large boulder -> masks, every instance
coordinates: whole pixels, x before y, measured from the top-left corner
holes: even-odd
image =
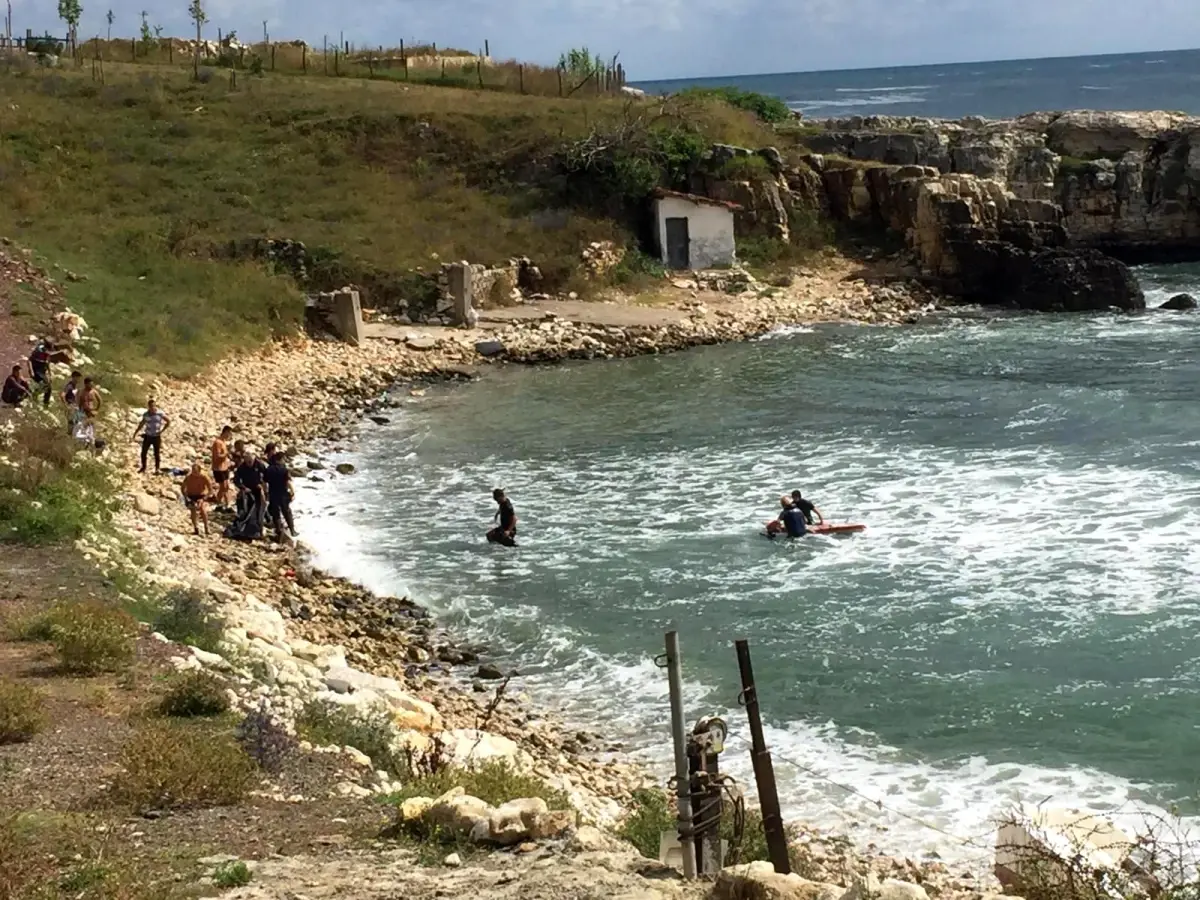
[[[1048,312],[1073,312],[1117,309],[1131,311],[1145,308],[1144,293],[1127,265],[1098,251],[1062,249],[1025,250],[1011,243],[988,240],[957,240],[950,245],[960,266],[959,275],[962,295],[969,301],[990,304],[1012,305],[1024,309]]]

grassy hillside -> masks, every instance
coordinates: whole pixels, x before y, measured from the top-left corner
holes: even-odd
[[[0,231],[87,278],[70,286],[69,300],[83,312],[125,369],[187,374],[220,353],[294,326],[303,309],[298,286],[255,263],[220,260],[220,250],[234,240],[266,236],[303,241],[320,259],[311,287],[358,283],[377,295],[405,289],[412,271],[454,258],[486,263],[527,254],[560,286],[572,279],[582,243],[603,238],[632,242],[638,200],[650,180],[670,179],[673,167],[714,140],[762,146],[772,133],[752,115],[710,98],[690,98],[666,107],[607,98],[548,98],[371,80],[247,76],[213,70],[202,84],[169,67],[107,64],[102,84],[89,68],[58,71],[23,66],[0,72],[5,108],[0,140]],[[595,131],[621,135],[630,151],[601,163],[564,149]]]

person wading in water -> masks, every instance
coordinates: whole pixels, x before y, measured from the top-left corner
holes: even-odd
[[[515,541],[517,518],[512,502],[508,499],[502,489],[495,489],[492,495],[499,507],[493,519],[498,519],[499,524],[487,532],[487,540],[491,543],[498,543],[505,546],[513,547],[517,546]]]

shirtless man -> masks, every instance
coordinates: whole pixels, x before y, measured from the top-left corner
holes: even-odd
[[[209,527],[205,503],[212,488],[212,483],[202,470],[201,463],[197,460],[192,466],[189,473],[184,479],[181,486],[186,505],[190,512],[194,534],[199,535],[199,522],[203,523],[205,536],[209,536]]]
[[[78,404],[85,417],[90,420],[94,419],[99,412],[102,404],[100,394],[92,378],[88,377],[83,380],[83,388],[78,397]]]
[[[233,432],[231,426],[226,425],[212,444],[212,475],[217,487],[215,500],[218,508],[227,510],[232,502],[232,492],[230,480],[230,474],[233,467],[233,463],[230,455],[229,442],[232,438]]]

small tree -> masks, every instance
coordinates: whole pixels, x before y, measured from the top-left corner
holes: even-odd
[[[58,0],[58,16],[68,27],[68,42],[73,52],[76,46],[76,39],[77,27],[82,14],[82,8],[80,0]]]
[[[189,16],[196,25],[196,44],[194,62],[194,77],[199,81],[199,70],[202,39],[202,27],[208,20],[202,4],[202,0],[191,0],[188,10]]]
[[[142,11],[141,14],[140,36],[143,52],[148,53],[155,44],[155,39],[154,34],[148,22],[148,11]]]
[[[111,42],[111,31],[115,18],[113,10],[110,8],[107,13],[106,17],[107,27],[107,40]]]

